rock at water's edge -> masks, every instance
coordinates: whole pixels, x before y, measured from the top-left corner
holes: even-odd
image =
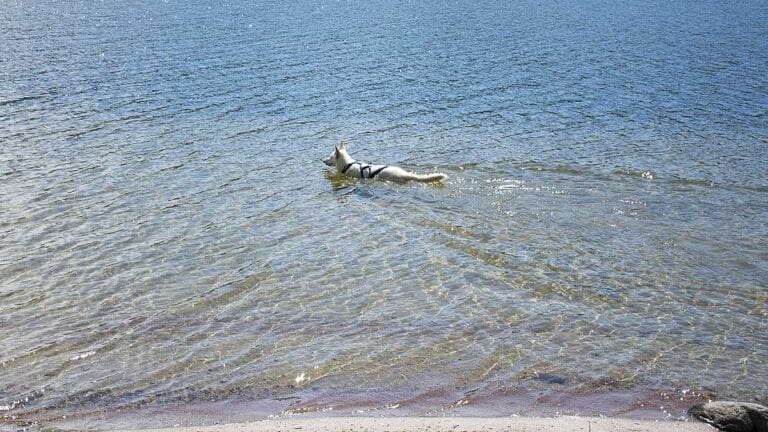
[[[729,432],[768,432],[768,408],[759,404],[742,402],[733,402],[715,401],[694,406],[689,410],[689,414],[722,430]]]

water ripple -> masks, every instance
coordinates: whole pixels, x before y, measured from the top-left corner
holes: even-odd
[[[701,5],[695,10],[672,4],[623,5],[441,4],[299,2],[291,5],[237,1],[209,8],[167,3],[125,6],[84,3],[10,5],[0,65],[0,334],[5,348],[0,353],[0,421],[13,427],[110,411],[224,400],[270,401],[265,415],[328,409],[403,410],[412,413],[538,412],[525,401],[570,401],[573,413],[586,414],[582,401],[608,394],[621,404],[601,402],[609,414],[633,412],[639,399],[650,403],[668,393],[680,397],[676,415],[698,399],[716,396],[753,399],[765,393],[768,258],[763,239],[768,238],[767,170],[765,7],[756,3]],[[446,186],[355,181],[333,173],[319,162],[342,140],[359,160],[397,164],[416,171],[444,171],[451,176]]]

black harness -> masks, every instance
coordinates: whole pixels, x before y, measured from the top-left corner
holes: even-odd
[[[372,166],[369,164],[363,164],[359,162],[352,162],[345,165],[341,172],[346,173],[349,168],[353,165],[358,165],[359,167],[360,178],[369,178],[371,179],[375,177],[382,171],[389,166],[384,166],[375,170],[372,170]],[[367,175],[365,174],[367,170]]]

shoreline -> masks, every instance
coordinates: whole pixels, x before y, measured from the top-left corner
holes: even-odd
[[[592,432],[626,431],[639,432],[712,432],[717,430],[705,423],[694,420],[684,421],[669,420],[659,421],[639,420],[623,418],[562,416],[563,417],[481,417],[477,418],[469,417],[335,417],[272,419],[243,423],[235,423],[206,426],[188,426],[147,429],[114,429],[113,432],[129,432],[133,431],[152,432],[339,432],[353,431],[360,432],[395,432],[399,431],[416,432],[534,432],[557,431],[575,432],[579,431]]]
[[[650,390],[629,389],[588,393],[569,392],[541,388],[501,392],[429,391],[414,395],[400,394],[346,393],[342,395],[318,392],[298,393],[285,397],[234,399],[151,405],[142,407],[100,408],[75,412],[54,412],[43,410],[4,416],[6,423],[0,423],[0,431],[10,431],[9,425],[49,427],[65,430],[83,430],[208,431],[212,432],[253,431],[270,432],[288,430],[304,432],[328,432],[354,430],[377,432],[395,432],[390,425],[397,424],[397,430],[434,432],[444,430],[455,432],[479,430],[529,431],[546,430],[585,430],[616,430],[617,422],[633,430],[645,431],[690,430],[713,430],[680,425],[700,424],[687,414],[691,406],[706,399],[697,391],[668,392],[660,389]],[[445,429],[445,422],[459,421],[457,428]],[[229,425],[224,430],[220,425]]]

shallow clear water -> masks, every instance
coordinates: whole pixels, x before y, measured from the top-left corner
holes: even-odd
[[[768,394],[768,77],[768,5],[764,2],[496,2],[231,2],[223,5],[180,2],[35,2],[3,2],[0,28],[0,418],[8,427],[129,410],[223,403],[241,417],[319,412],[499,415],[561,412],[677,416],[696,399],[718,397],[764,400]],[[334,174],[320,162],[343,139],[358,160],[399,165],[418,172],[444,171],[451,177],[444,186],[351,181]]]

